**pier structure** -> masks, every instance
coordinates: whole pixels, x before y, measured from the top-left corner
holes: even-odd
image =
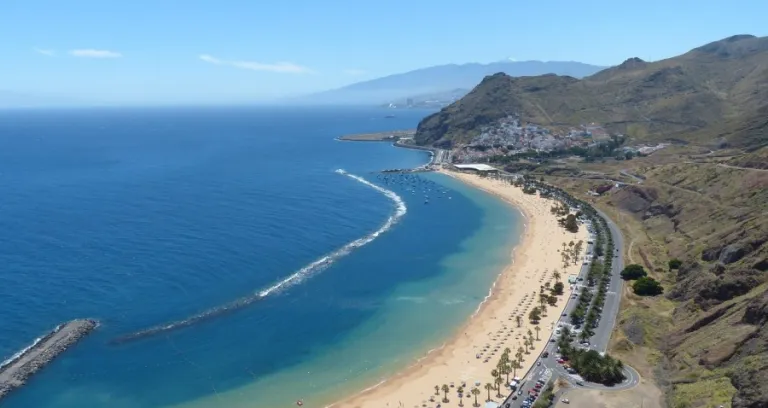
[[[92,332],[98,325],[97,321],[90,319],[78,319],[61,324],[53,330],[30,345],[0,365],[0,400],[12,391],[25,385],[28,379],[77,342]]]

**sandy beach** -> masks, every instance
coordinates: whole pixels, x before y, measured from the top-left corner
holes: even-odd
[[[463,382],[467,385],[463,401],[465,406],[471,406],[474,399],[468,391],[477,384],[481,392],[476,398],[482,403],[489,396],[483,385],[494,382],[491,374],[505,348],[511,349],[510,358],[514,359],[518,349],[524,347],[523,339],[530,331],[535,338],[539,327],[538,337],[529,353],[525,354],[521,369],[517,369],[517,376],[522,377],[535,362],[553,330],[571,293],[567,280],[568,276],[579,272],[582,262],[571,263],[564,269],[561,253],[564,244],[581,240],[586,244],[588,233],[582,226],[577,233],[570,233],[560,226],[551,211],[554,201],[523,193],[521,189],[504,182],[468,174],[443,171],[443,173],[497,196],[520,210],[525,215],[525,230],[519,244],[510,251],[510,261],[494,284],[487,299],[463,327],[443,345],[427,354],[407,369],[364,391],[334,404],[333,408],[372,407],[441,407],[460,406],[456,390]],[[532,324],[528,317],[532,309],[539,305],[538,293],[546,282],[553,286],[555,270],[559,273],[566,288],[554,307],[548,306],[538,324]],[[442,402],[444,392],[436,395],[435,386],[449,385],[448,403]],[[500,403],[503,398],[496,398],[496,391],[491,391],[491,399]],[[523,317],[519,328],[516,316]],[[583,248],[579,260],[584,256]]]

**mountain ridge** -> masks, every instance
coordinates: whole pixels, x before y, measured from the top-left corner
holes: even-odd
[[[417,143],[445,146],[465,143],[478,133],[480,127],[510,114],[518,114],[522,120],[543,125],[576,125],[592,122],[602,123],[614,133],[635,133],[629,136],[644,140],[675,139],[687,142],[710,142],[716,138],[706,132],[711,129],[723,128],[755,113],[768,99],[768,38],[740,35],[709,43],[678,56],[650,63],[634,58],[579,80],[569,77],[547,75],[515,78],[502,74],[489,75],[465,97],[423,120],[419,125],[416,136]],[[727,138],[729,144],[740,147],[743,143],[743,138]]]
[[[304,99],[310,101],[316,101],[350,103],[373,103],[380,104],[396,99],[402,99],[421,94],[444,92],[454,89],[470,89],[477,85],[485,76],[498,72],[504,72],[512,76],[528,76],[552,73],[582,77],[593,74],[606,67],[571,61],[499,61],[486,64],[476,63],[438,65],[386,76],[356,83],[339,88],[310,95]]]

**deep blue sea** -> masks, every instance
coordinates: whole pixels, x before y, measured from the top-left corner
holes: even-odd
[[[386,110],[370,108],[221,108],[180,108],[0,111],[0,361],[5,359],[63,321],[85,317],[98,318],[101,326],[2,402],[3,408],[182,407],[292,407],[299,398],[310,408],[317,407],[378,382],[442,342],[478,307],[507,259],[520,231],[519,213],[498,200],[436,173],[409,178],[382,178],[378,170],[418,166],[429,160],[426,152],[395,148],[385,143],[335,141],[342,134],[412,128],[430,111],[397,111],[397,117],[385,119]],[[191,317],[249,296],[259,301],[191,326],[126,343],[110,344],[118,336]]]

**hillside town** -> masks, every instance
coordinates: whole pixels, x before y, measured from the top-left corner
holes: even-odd
[[[576,127],[546,127],[531,123],[525,123],[514,115],[510,115],[482,128],[479,135],[475,137],[468,143],[453,150],[452,155],[452,163],[467,163],[497,161],[502,158],[539,153],[549,154],[553,152],[561,152],[567,154],[584,154],[591,150],[601,150],[600,156],[611,155],[623,143],[624,135],[609,133],[601,124],[595,123],[584,124]],[[664,143],[656,146],[625,146],[620,149],[620,154],[629,157],[641,154],[649,154],[666,146]]]

